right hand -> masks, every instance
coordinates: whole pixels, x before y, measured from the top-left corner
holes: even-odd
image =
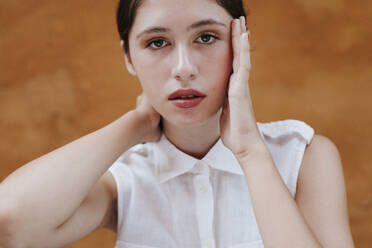
[[[148,100],[146,95],[143,91],[137,98],[136,109],[133,111],[137,113],[141,116],[142,124],[142,132],[141,141],[144,142],[149,142],[158,141],[160,138],[162,131],[161,126],[160,128],[161,122],[161,117],[159,113],[155,110]]]

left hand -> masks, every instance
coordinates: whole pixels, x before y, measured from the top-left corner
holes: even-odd
[[[233,19],[232,29],[233,63],[233,71],[227,89],[227,95],[224,102],[220,119],[220,127],[221,139],[226,147],[228,147],[238,159],[245,157],[252,153],[259,151],[265,151],[266,146],[260,135],[255,118],[250,95],[249,84],[248,82],[251,68],[250,55],[250,46],[244,17],[240,17],[240,19]]]

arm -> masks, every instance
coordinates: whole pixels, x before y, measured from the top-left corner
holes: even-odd
[[[39,242],[49,234],[61,229],[71,218],[82,205],[85,199],[97,199],[93,197],[86,198],[93,187],[119,155],[137,143],[149,140],[154,140],[161,135],[154,131],[159,120],[155,113],[146,114],[147,108],[142,106],[138,109],[131,111],[108,125],[98,130],[28,163],[15,171],[0,184],[0,199],[6,199],[7,205],[1,208],[10,213],[10,220],[0,221],[13,224],[6,228],[0,226],[0,230],[8,229],[5,233],[11,233],[11,240],[31,244],[36,238],[35,243]],[[0,243],[7,241],[1,240],[3,236],[0,232]],[[3,212],[0,216],[5,216]],[[80,232],[79,228],[75,232]],[[84,206],[93,206],[87,204]]]
[[[4,211],[4,218],[0,218],[0,241],[0,245],[9,248],[32,247],[45,247],[46,244],[49,247],[63,247],[80,239],[92,232],[101,228],[107,228],[115,232],[117,224],[117,206],[116,183],[109,170],[101,177],[85,198],[82,203],[72,216],[56,229],[43,230],[39,232],[32,231],[29,226],[23,225],[22,220],[18,221],[16,218],[7,216]],[[9,215],[14,212],[9,208],[7,212]]]
[[[56,229],[72,216],[81,204],[93,186],[120,154],[138,142],[134,136],[137,122],[135,113],[130,112],[101,129],[89,134],[28,163],[10,174],[1,184],[0,199],[7,199],[11,205],[7,208],[18,228],[13,234],[14,238],[31,239]]]
[[[307,217],[316,220],[307,223],[303,214],[285,185],[276,167],[269,151],[259,132],[253,110],[249,87],[249,78],[251,67],[248,37],[244,17],[232,22],[232,44],[234,56],[233,63],[233,73],[230,78],[227,94],[220,119],[221,140],[232,152],[239,162],[245,175],[249,190],[257,222],[265,247],[273,247],[277,248],[286,247],[322,247],[322,245],[329,245],[329,247],[353,247],[347,224],[345,220],[345,204],[343,180],[340,175],[340,166],[335,148],[325,142],[318,142],[319,137],[314,139],[312,147],[316,146],[308,151],[313,155],[306,155],[306,167],[311,169],[310,177],[322,173],[316,182],[309,180],[307,175],[301,186],[303,192],[300,191],[298,201]],[[328,204],[334,200],[341,205],[332,215],[329,209],[322,209],[323,203],[318,199],[326,199]],[[317,227],[323,224],[327,224],[327,228],[320,230],[311,230],[310,226]],[[322,193],[319,197],[309,193],[310,188]],[[332,236],[341,236],[336,230],[341,231],[347,237],[337,239]],[[326,191],[330,180],[335,183],[330,191]],[[305,207],[306,203],[317,208],[312,211]],[[320,220],[319,213],[326,221]],[[343,225],[336,228],[337,224]],[[342,219],[334,222],[337,218]],[[320,235],[321,231],[325,232]]]
[[[347,208],[347,201],[341,159],[337,148],[333,142],[324,136],[315,135],[305,153],[298,177],[298,182],[296,196],[296,202],[300,210],[303,214],[307,222],[318,238],[324,247],[343,247],[354,248],[353,240],[350,229]]]
[[[305,153],[298,181],[298,186],[295,202],[281,178],[270,156],[264,153],[257,153],[264,155],[239,159],[246,176],[257,221],[265,246],[272,247],[305,247],[354,248],[349,226],[347,214],[345,191],[341,165],[337,149],[332,142],[323,136],[315,135]]]
[[[245,175],[257,222],[265,247],[283,248],[288,247],[321,248],[321,245],[308,225],[283,181],[275,165],[267,148],[259,145],[255,153],[252,149],[250,154],[243,157],[238,157],[239,162]]]

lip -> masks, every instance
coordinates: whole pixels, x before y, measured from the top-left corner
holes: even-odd
[[[176,99],[171,101],[176,107],[184,109],[196,107],[198,105],[204,100],[204,97],[195,97],[197,98],[187,99]]]
[[[205,97],[205,94],[202,93],[194,89],[181,89],[172,93],[168,98],[168,100],[175,100],[175,98],[184,96],[193,95],[199,97]]]
[[[204,100],[205,96],[205,94],[193,89],[181,89],[172,93],[168,98],[176,107],[181,108],[183,109],[196,107],[198,105]],[[185,99],[177,99],[178,97],[185,96],[189,96],[187,95],[192,95],[196,96],[195,98]]]

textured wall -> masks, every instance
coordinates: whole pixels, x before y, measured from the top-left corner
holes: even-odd
[[[316,132],[332,139],[338,147],[342,155],[348,198],[350,219],[354,239],[357,247],[371,247],[372,203],[372,169],[371,165],[372,131],[372,101],[370,97],[372,90],[372,31],[372,1],[362,0],[280,0],[252,0],[245,3],[251,12],[248,21],[251,30],[253,43],[251,91],[257,119],[262,122],[289,118],[302,120],[313,126]],[[103,126],[114,120],[135,106],[135,98],[141,91],[138,81],[126,72],[116,30],[114,17],[116,1],[68,0],[62,1],[30,0],[26,1],[14,0],[10,1],[0,0],[0,181],[23,164]],[[99,231],[68,247],[114,247],[115,235],[108,231]]]

